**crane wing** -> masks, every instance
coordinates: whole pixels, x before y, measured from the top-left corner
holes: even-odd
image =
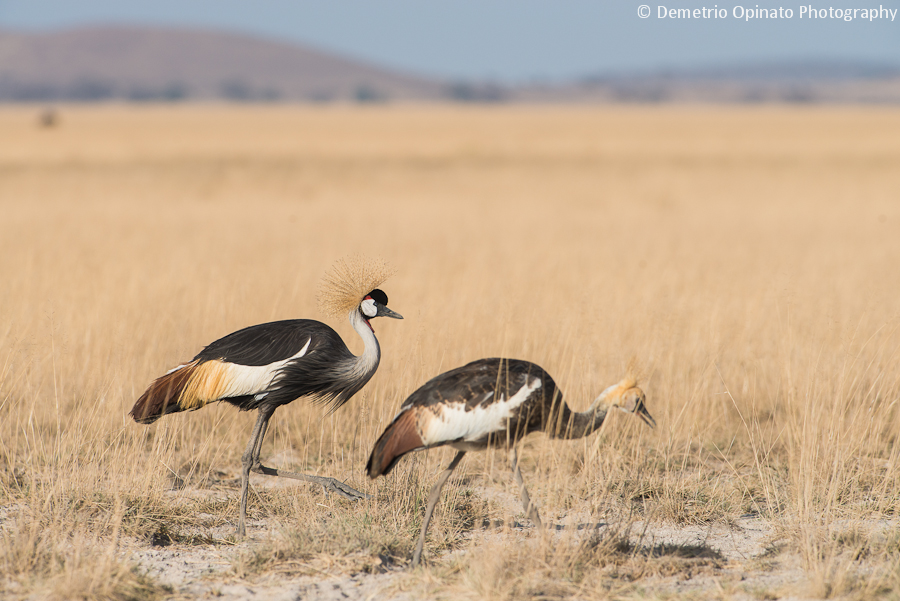
[[[448,444],[467,449],[485,447],[494,435],[506,433],[509,440],[517,440],[540,425],[547,406],[545,398],[552,399],[557,389],[551,377],[540,367],[527,361],[492,358],[475,361],[431,379],[407,398],[398,414],[375,444],[367,466],[367,473],[373,478],[389,472],[400,457],[411,451]]]
[[[330,327],[323,323],[313,320],[298,319],[272,322],[248,327],[229,334],[211,343],[194,357],[195,361],[221,360],[230,363],[247,366],[266,366],[295,356],[308,344],[308,354],[324,347],[347,358],[353,356],[338,334]]]
[[[477,408],[484,408],[499,401],[507,399],[535,379],[545,383],[549,380],[552,384],[552,378],[539,366],[528,361],[500,358],[490,358],[475,361],[432,378],[408,397],[401,407],[401,412],[414,406],[423,407],[430,407],[459,404],[464,406],[467,412]]]

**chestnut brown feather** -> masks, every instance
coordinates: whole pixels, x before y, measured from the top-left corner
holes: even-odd
[[[199,362],[195,361],[164,375],[154,380],[148,388],[135,403],[129,414],[136,422],[146,424],[152,423],[166,414],[182,411],[183,409],[178,402],[182,393],[198,366]]]
[[[424,443],[417,429],[415,411],[406,411],[397,417],[395,421],[390,425],[376,442],[367,464],[366,470],[370,478],[374,479],[381,475],[387,475],[399,459],[408,452],[424,447]]]

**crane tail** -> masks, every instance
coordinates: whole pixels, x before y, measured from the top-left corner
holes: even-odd
[[[416,424],[416,414],[412,411],[406,411],[398,416],[388,427],[376,442],[367,464],[366,471],[369,477],[374,479],[381,475],[387,475],[402,456],[411,451],[419,449],[425,446]]]
[[[135,403],[129,414],[137,423],[151,424],[164,415],[185,410],[178,402],[198,366],[198,362],[194,361],[179,367],[153,381],[148,388]]]

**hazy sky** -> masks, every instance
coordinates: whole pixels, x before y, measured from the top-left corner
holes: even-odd
[[[562,78],[595,74],[717,65],[739,62],[823,59],[872,60],[900,65],[900,0],[850,0],[804,4],[775,0],[771,3],[711,3],[678,1],[648,4],[650,17],[639,18],[641,0],[276,0],[0,0],[0,29],[48,29],[100,23],[154,24],[225,29],[304,43],[387,66],[428,75],[451,78],[489,78],[507,81]],[[835,18],[834,11],[825,19],[809,19],[809,6],[814,9],[880,7],[894,11],[896,16],[863,21],[859,12],[851,22]],[[728,18],[686,19],[659,18],[660,7],[686,9],[725,9]],[[792,18],[746,20],[745,8],[792,9]]]

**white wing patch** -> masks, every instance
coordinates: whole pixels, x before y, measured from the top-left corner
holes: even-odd
[[[255,395],[258,401],[264,397],[280,370],[289,362],[305,355],[311,343],[311,337],[299,352],[288,358],[268,365],[258,366],[246,366],[218,360],[208,361],[200,365],[182,393],[179,403],[183,409],[193,409],[201,407],[207,403],[225,398],[249,395]]]
[[[288,358],[265,366],[261,366],[255,369],[263,368],[266,374],[262,375],[262,380],[266,382],[263,387],[248,391],[246,395],[260,390],[267,391],[271,385],[273,381],[278,375],[281,369],[285,367],[289,362],[304,357],[311,343],[311,336],[307,342],[299,352]],[[256,394],[258,401],[261,395]],[[262,393],[263,398],[268,392]]]
[[[542,384],[541,380],[536,378],[521,388],[506,401],[501,395],[494,403],[486,406],[480,405],[466,412],[465,403],[456,403],[443,406],[438,414],[425,425],[422,434],[423,443],[428,446],[454,440],[477,441],[491,433],[505,428],[507,419],[511,417],[514,410],[524,403]],[[482,403],[492,396],[492,392],[485,397]]]
[[[277,369],[274,365],[260,366],[246,366],[235,364],[225,363],[227,376],[222,380],[225,385],[221,389],[216,391],[216,397],[221,398],[234,397],[257,393],[266,390],[274,378]]]

